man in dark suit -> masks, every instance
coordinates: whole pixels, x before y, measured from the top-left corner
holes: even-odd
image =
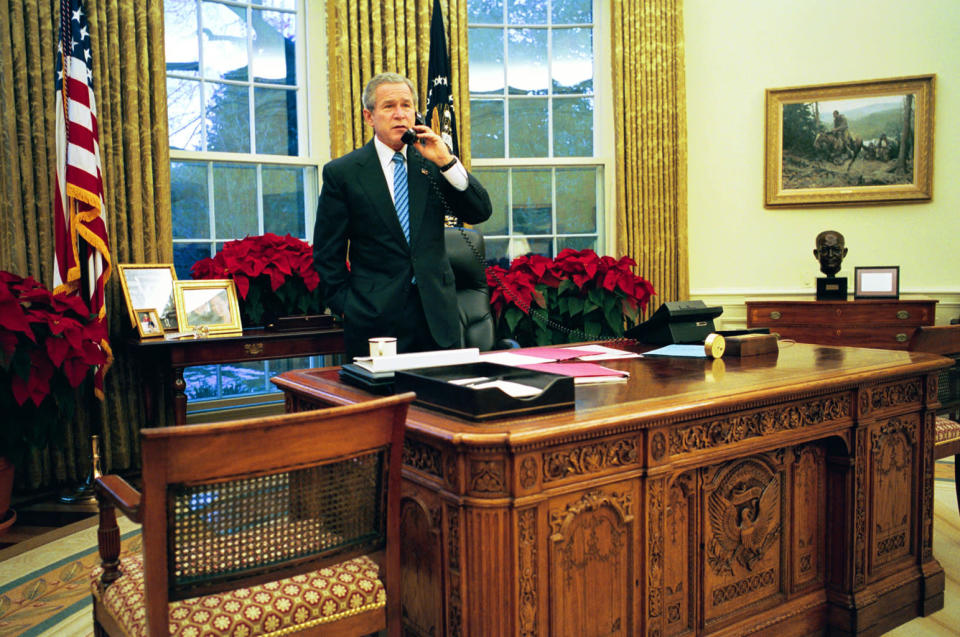
[[[343,314],[347,357],[368,355],[368,337],[396,336],[398,352],[425,351],[459,346],[460,332],[453,273],[445,252],[443,221],[448,210],[466,223],[479,223],[490,217],[492,210],[489,196],[481,184],[467,172],[440,137],[427,126],[415,124],[417,97],[413,85],[406,77],[386,72],[369,81],[363,93],[363,118],[373,129],[375,138],[357,150],[324,165],[313,241],[315,269],[319,272],[324,303],[335,313]],[[417,143],[407,146],[401,139],[406,129],[415,130]],[[349,242],[349,269],[346,262]]]

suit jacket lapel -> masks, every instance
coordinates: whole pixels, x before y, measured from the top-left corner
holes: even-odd
[[[383,170],[372,138],[363,148],[364,150],[358,162],[359,175],[364,184],[364,189],[371,201],[373,207],[381,217],[383,227],[388,229],[399,241],[406,243],[386,181],[386,177]]]

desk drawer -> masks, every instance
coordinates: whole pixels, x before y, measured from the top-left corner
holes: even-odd
[[[771,332],[779,335],[781,339],[791,339],[798,342],[840,346],[867,347],[885,349],[895,349],[906,350],[916,327],[910,326],[898,327],[831,327],[827,326],[813,327],[791,326],[770,326]]]
[[[809,325],[829,326],[838,325],[873,325],[908,326],[931,325],[934,321],[934,304],[925,302],[916,303],[888,302],[852,303],[848,302],[790,303],[761,303],[749,302],[748,307],[748,326]]]

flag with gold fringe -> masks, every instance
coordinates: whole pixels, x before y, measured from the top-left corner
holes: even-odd
[[[109,245],[106,228],[96,106],[94,97],[90,32],[82,0],[61,0],[60,33],[56,57],[56,145],[54,283],[54,292],[78,292],[85,299],[92,314],[96,314],[102,322],[106,320],[104,288],[111,271]],[[100,345],[107,357],[107,364],[100,367],[95,375],[94,388],[97,396],[103,399],[103,376],[112,359],[109,343],[105,338]]]
[[[446,41],[441,6],[439,0],[434,0],[431,23],[426,112],[426,122],[447,144],[453,154],[459,156],[459,151],[453,98],[450,77],[450,64]]]

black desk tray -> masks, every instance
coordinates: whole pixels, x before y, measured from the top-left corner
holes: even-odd
[[[486,420],[544,411],[573,408],[575,403],[574,377],[541,372],[491,363],[471,363],[395,372],[395,389],[398,393],[413,391],[417,394],[416,403],[464,418],[475,420]],[[541,389],[540,393],[529,397],[517,398],[510,396],[497,388],[477,388],[448,382],[452,380],[481,377],[493,380],[508,380]]]
[[[374,375],[362,368],[352,363],[348,363],[341,366],[339,373],[340,380],[348,384],[356,386],[369,392],[381,395],[389,395],[394,393],[394,373],[388,374]]]

